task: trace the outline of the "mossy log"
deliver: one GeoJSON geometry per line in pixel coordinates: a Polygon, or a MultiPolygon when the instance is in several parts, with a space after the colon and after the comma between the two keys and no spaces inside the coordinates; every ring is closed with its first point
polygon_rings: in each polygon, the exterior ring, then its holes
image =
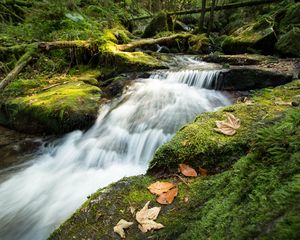
{"type": "Polygon", "coordinates": [[[74,41],[61,41],[45,42],[41,42],[38,44],[38,48],[42,50],[46,50],[47,51],[56,49],[73,48],[83,48],[91,50],[92,46],[91,42],[87,41],[78,40],[74,41]]]}
{"type": "Polygon", "coordinates": [[[132,51],[136,48],[141,48],[157,44],[165,45],[171,42],[173,42],[177,40],[185,39],[189,39],[192,35],[193,34],[184,33],[186,34],[176,34],[171,36],[158,38],[140,39],[142,40],[135,41],[128,44],[118,45],[117,48],[118,50],[123,51],[132,51]]]}
{"type": "Polygon", "coordinates": [[[34,48],[30,48],[19,60],[14,68],[0,83],[0,91],[4,89],[7,85],[13,81],[22,70],[28,63],[32,58],[37,49],[34,48]]]}

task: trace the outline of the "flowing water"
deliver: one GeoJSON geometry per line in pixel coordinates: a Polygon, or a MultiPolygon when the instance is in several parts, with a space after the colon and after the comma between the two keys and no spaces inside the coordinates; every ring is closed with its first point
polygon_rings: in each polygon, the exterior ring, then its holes
{"type": "Polygon", "coordinates": [[[74,131],[63,138],[48,143],[41,149],[42,153],[31,160],[29,166],[13,174],[0,185],[0,239],[22,239],[27,240],[46,239],[54,229],[83,203],[88,195],[105,186],[123,177],[145,173],[148,164],[154,152],[160,145],[169,140],[182,125],[194,119],[197,114],[206,111],[213,111],[218,107],[230,104],[230,100],[222,92],[210,89],[217,86],[216,81],[219,70],[195,70],[209,65],[187,58],[180,60],[186,65],[186,69],[167,71],[157,71],[147,79],[137,79],[124,93],[121,97],[102,107],[98,118],[93,127],[86,132],[74,131]]]}

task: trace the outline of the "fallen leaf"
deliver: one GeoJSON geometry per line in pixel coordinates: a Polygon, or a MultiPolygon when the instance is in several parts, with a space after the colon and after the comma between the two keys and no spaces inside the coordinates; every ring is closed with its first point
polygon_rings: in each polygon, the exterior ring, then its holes
{"type": "Polygon", "coordinates": [[[120,235],[121,238],[125,238],[125,233],[124,229],[126,229],[130,227],[132,224],[133,226],[133,222],[127,222],[126,220],[122,219],[121,219],[113,229],[114,231],[115,232],[120,235]]]}
{"type": "Polygon", "coordinates": [[[197,172],[194,170],[196,169],[194,169],[188,165],[184,164],[179,164],[180,171],[184,176],[191,177],[195,177],[197,176],[197,172]]]}
{"type": "Polygon", "coordinates": [[[132,215],[134,215],[134,214],[136,210],[134,207],[130,206],[129,209],[132,215]]]}
{"type": "Polygon", "coordinates": [[[184,201],[186,204],[189,200],[189,198],[187,197],[186,198],[185,196],[184,201]]]}
{"type": "Polygon", "coordinates": [[[200,166],[199,171],[201,176],[207,176],[208,174],[208,170],[204,168],[201,168],[200,166]]]}
{"type": "Polygon", "coordinates": [[[165,193],[161,194],[156,200],[158,203],[166,205],[169,204],[171,204],[176,196],[177,196],[178,192],[178,188],[176,188],[178,187],[174,188],[165,193]]]}
{"type": "Polygon", "coordinates": [[[163,228],[164,227],[162,224],[154,222],[158,216],[161,209],[161,207],[154,207],[150,209],[148,207],[150,203],[150,201],[148,201],[142,209],[136,213],[136,219],[139,224],[140,224],[139,227],[140,230],[145,233],[150,230],[154,229],[154,230],[163,228]]]}
{"type": "Polygon", "coordinates": [[[228,113],[227,116],[227,120],[225,121],[217,121],[215,122],[217,127],[218,128],[214,128],[214,130],[221,133],[225,135],[231,136],[235,134],[237,129],[240,128],[240,120],[233,115],[234,114],[228,113]]]}
{"type": "Polygon", "coordinates": [[[160,195],[165,192],[166,192],[171,189],[177,186],[172,183],[168,182],[162,182],[158,181],[154,183],[149,186],[148,187],[149,191],[153,194],[160,195]]]}

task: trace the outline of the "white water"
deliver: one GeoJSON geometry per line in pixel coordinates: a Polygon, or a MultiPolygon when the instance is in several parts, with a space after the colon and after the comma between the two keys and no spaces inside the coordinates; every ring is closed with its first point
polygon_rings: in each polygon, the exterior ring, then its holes
{"type": "MultiPolygon", "coordinates": [[[[102,187],[123,177],[145,173],[148,163],[157,147],[168,140],[183,124],[194,119],[196,115],[204,111],[212,111],[221,106],[230,104],[229,100],[220,92],[202,88],[205,87],[209,88],[215,83],[211,80],[216,77],[217,71],[211,71],[181,70],[183,71],[163,72],[155,74],[148,79],[138,80],[131,86],[121,98],[103,107],[95,125],[88,132],[75,131],[45,148],[42,155],[33,160],[30,166],[12,176],[6,181],[0,185],[0,239],[11,240],[17,239],[30,240],[46,239],[52,231],[84,202],[87,196],[102,187]]],[[[194,66],[204,64],[194,61],[190,61],[194,66]]]]}

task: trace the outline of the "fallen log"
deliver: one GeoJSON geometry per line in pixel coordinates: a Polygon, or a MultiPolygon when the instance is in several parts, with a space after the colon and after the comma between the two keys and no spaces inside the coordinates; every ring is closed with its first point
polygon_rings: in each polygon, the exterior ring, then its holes
{"type": "Polygon", "coordinates": [[[76,40],[74,41],[62,41],[46,42],[42,42],[38,43],[38,48],[47,51],[56,49],[75,48],[83,48],[91,50],[92,45],[91,42],[87,41],[80,40],[76,40]]]}
{"type": "Polygon", "coordinates": [[[122,51],[132,51],[137,48],[141,48],[157,44],[164,45],[176,40],[185,39],[191,38],[192,34],[186,33],[183,34],[176,34],[171,36],[159,38],[154,39],[156,38],[143,39],[131,42],[131,43],[121,45],[117,45],[117,50],[122,51]]]}
{"type": "Polygon", "coordinates": [[[17,76],[28,63],[32,58],[37,49],[34,48],[29,48],[27,52],[19,59],[14,68],[0,83],[0,91],[1,91],[17,77],[17,76]]]}
{"type": "MultiPolygon", "coordinates": [[[[233,9],[245,7],[249,7],[267,4],[269,4],[282,1],[283,0],[254,0],[252,1],[243,2],[237,3],[232,3],[220,6],[215,6],[214,11],[228,10],[233,9]]],[[[170,16],[175,15],[183,15],[199,13],[204,9],[200,8],[197,8],[199,9],[184,10],[182,11],[172,12],[166,13],[170,16]]],[[[129,19],[129,21],[135,21],[142,20],[146,19],[153,18],[153,15],[149,16],[145,16],[129,19]]],[[[206,9],[205,7],[205,12],[209,12],[211,11],[211,7],[207,7],[206,9]]]]}

